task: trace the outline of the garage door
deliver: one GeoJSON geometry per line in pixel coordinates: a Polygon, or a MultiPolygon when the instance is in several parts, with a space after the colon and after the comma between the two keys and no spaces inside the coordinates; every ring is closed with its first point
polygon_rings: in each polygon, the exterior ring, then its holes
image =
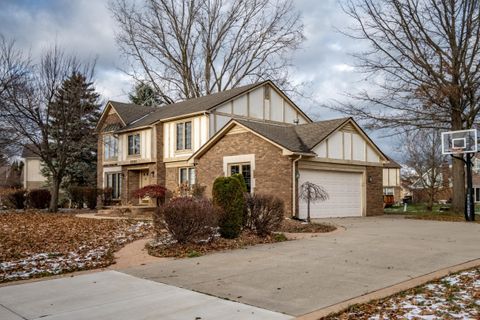
{"type": "MultiPolygon", "coordinates": [[[[322,202],[311,203],[311,207],[310,212],[311,218],[337,217],[362,216],[362,173],[344,172],[300,169],[299,187],[303,183],[307,181],[311,182],[323,187],[329,193],[329,199],[322,202]]],[[[307,203],[300,199],[299,206],[299,212],[300,218],[307,218],[307,203]]]]}

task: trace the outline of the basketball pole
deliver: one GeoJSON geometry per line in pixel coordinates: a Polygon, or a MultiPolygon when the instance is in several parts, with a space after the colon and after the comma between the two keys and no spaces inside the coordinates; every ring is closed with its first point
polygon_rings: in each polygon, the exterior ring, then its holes
{"type": "Polygon", "coordinates": [[[467,187],[465,213],[465,217],[466,221],[474,221],[475,219],[475,209],[473,199],[473,192],[472,169],[472,154],[470,153],[466,153],[466,161],[465,161],[467,169],[467,187]]]}

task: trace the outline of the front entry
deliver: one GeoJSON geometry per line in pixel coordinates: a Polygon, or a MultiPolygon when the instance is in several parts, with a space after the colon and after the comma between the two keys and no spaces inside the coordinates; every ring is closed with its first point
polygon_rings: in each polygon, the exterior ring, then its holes
{"type": "MultiPolygon", "coordinates": [[[[151,184],[150,181],[150,179],[149,170],[141,170],[139,176],[140,181],[139,182],[139,189],[151,184]]],[[[143,198],[139,198],[139,204],[143,205],[147,205],[150,204],[150,199],[149,197],[145,197],[143,198]]]]}

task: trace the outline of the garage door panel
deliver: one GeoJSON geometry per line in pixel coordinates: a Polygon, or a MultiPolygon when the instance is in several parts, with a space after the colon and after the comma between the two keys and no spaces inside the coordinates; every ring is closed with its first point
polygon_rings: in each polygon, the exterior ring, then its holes
{"type": "MultiPolygon", "coordinates": [[[[329,199],[323,202],[311,203],[311,218],[337,217],[362,216],[362,173],[354,172],[344,172],[320,170],[300,170],[299,186],[303,183],[307,181],[311,182],[323,187],[329,195],[329,199]]],[[[300,200],[299,205],[299,210],[300,218],[306,218],[307,214],[307,204],[305,200],[300,200]]]]}

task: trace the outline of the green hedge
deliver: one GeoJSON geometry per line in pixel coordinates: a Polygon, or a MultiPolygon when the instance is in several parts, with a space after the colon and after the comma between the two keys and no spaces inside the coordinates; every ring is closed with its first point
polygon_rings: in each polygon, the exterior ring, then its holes
{"type": "Polygon", "coordinates": [[[232,239],[238,237],[241,231],[243,221],[243,212],[245,203],[244,194],[244,189],[239,181],[239,179],[234,177],[218,177],[213,184],[212,196],[213,194],[213,203],[221,208],[222,210],[219,221],[219,231],[222,237],[232,239]]]}

